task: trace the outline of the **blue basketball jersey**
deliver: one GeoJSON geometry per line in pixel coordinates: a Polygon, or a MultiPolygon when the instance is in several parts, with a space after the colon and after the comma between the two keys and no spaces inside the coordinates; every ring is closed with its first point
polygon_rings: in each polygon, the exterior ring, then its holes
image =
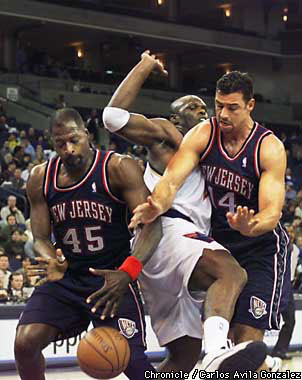
{"type": "Polygon", "coordinates": [[[255,122],[253,127],[249,135],[241,148],[234,157],[230,156],[224,147],[223,142],[223,136],[219,128],[216,118],[214,117],[210,120],[212,129],[209,143],[201,158],[202,169],[206,180],[207,187],[212,204],[212,234],[215,240],[222,244],[232,251],[232,254],[246,254],[245,249],[255,244],[260,245],[263,241],[276,244],[277,235],[281,228],[278,224],[277,231],[269,232],[261,236],[254,238],[250,238],[243,236],[238,232],[230,228],[227,222],[226,215],[228,211],[234,212],[238,205],[245,206],[258,212],[258,199],[259,181],[261,173],[261,169],[259,159],[259,155],[261,143],[266,136],[273,133],[255,122]]]}
{"type": "Polygon", "coordinates": [[[107,170],[108,163],[113,152],[106,152],[95,150],[94,158],[90,167],[79,181],[68,187],[61,187],[58,182],[58,177],[62,163],[61,159],[57,157],[48,161],[44,178],[44,196],[48,205],[57,247],[61,247],[68,262],[68,270],[74,271],[78,273],[87,273],[89,267],[100,269],[113,269],[119,266],[130,253],[130,236],[127,225],[127,205],[113,194],[110,189],[107,170]]]}

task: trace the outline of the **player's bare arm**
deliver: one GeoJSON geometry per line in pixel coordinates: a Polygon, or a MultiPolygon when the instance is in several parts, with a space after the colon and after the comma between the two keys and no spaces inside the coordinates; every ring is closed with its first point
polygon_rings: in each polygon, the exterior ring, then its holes
{"type": "Polygon", "coordinates": [[[51,233],[51,228],[49,210],[43,195],[43,181],[45,169],[45,164],[34,167],[27,183],[27,195],[30,203],[31,223],[32,230],[34,241],[34,251],[39,256],[35,259],[40,263],[28,267],[28,276],[40,276],[41,280],[37,283],[37,287],[48,281],[56,281],[62,278],[67,268],[67,263],[64,261],[62,252],[54,247],[50,239],[51,233]]]}
{"type": "Polygon", "coordinates": [[[207,145],[210,138],[211,128],[209,121],[199,124],[186,134],[178,150],[169,162],[167,167],[163,176],[153,191],[151,196],[147,197],[147,202],[137,207],[134,211],[134,215],[129,226],[132,228],[136,226],[140,223],[150,223],[170,208],[178,190],[189,175],[199,163],[201,155],[206,148],[207,145]]]}
{"type": "Polygon", "coordinates": [[[113,95],[107,106],[114,107],[119,107],[125,109],[129,109],[136,97],[141,87],[152,71],[157,71],[163,75],[167,75],[167,71],[165,70],[163,65],[160,60],[157,59],[155,55],[151,54],[149,50],[147,50],[141,54],[141,60],[129,73],[119,86],[113,95]]]}
{"type": "Polygon", "coordinates": [[[235,214],[229,213],[227,215],[228,221],[231,227],[237,230],[242,234],[246,236],[253,237],[259,236],[274,229],[279,221],[285,197],[285,184],[286,154],[282,142],[272,135],[265,137],[260,148],[260,160],[261,174],[259,184],[259,212],[255,216],[253,210],[248,210],[247,207],[238,207],[235,214]]]}
{"type": "MultiPolygon", "coordinates": [[[[126,202],[131,212],[140,203],[144,202],[149,192],[144,183],[142,173],[140,168],[136,161],[126,156],[115,154],[110,159],[108,168],[110,185],[113,192],[126,202]]],[[[102,289],[89,296],[87,303],[93,300],[97,300],[91,311],[95,312],[99,306],[105,305],[100,319],[104,319],[108,316],[114,317],[116,313],[122,297],[132,279],[127,272],[120,270],[113,271],[109,270],[91,270],[93,274],[105,276],[105,283],[102,289]]],[[[156,248],[162,236],[161,222],[160,219],[151,224],[143,226],[138,233],[131,255],[143,265],[149,260],[156,248]]]]}
{"type": "MultiPolygon", "coordinates": [[[[142,115],[136,114],[130,114],[128,122],[119,129],[114,128],[115,133],[134,143],[150,147],[155,144],[163,141],[174,148],[179,146],[182,136],[173,126],[168,120],[162,119],[148,119],[142,115]]],[[[129,73],[116,90],[108,104],[108,107],[113,107],[129,111],[130,108],[143,84],[152,71],[156,70],[165,75],[167,74],[161,62],[147,50],[141,55],[141,60],[129,73]]],[[[111,131],[114,131],[110,127],[111,123],[116,123],[118,118],[113,116],[114,109],[110,108],[105,108],[103,116],[104,125],[111,131]],[[112,121],[110,120],[112,113],[112,121]]]]}

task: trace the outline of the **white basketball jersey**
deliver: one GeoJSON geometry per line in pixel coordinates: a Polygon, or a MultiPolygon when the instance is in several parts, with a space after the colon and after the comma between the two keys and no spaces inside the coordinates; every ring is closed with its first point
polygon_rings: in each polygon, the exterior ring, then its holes
{"type": "MultiPolygon", "coordinates": [[[[210,200],[205,191],[205,181],[200,169],[201,168],[196,168],[187,178],[178,191],[172,205],[172,208],[189,217],[196,226],[200,228],[202,233],[208,235],[210,230],[211,208],[210,200]]],[[[148,163],[144,175],[144,181],[151,193],[161,177],[148,163]]]]}

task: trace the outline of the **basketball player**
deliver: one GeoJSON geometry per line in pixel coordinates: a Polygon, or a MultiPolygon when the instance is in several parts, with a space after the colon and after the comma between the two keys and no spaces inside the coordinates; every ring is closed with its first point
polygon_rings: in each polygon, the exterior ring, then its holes
{"type": "Polygon", "coordinates": [[[126,221],[128,206],[131,211],[140,202],[145,201],[148,191],[145,186],[139,165],[131,158],[110,152],[99,151],[90,146],[87,132],[80,114],[75,110],[67,108],[56,111],[51,123],[51,130],[54,147],[58,156],[44,164],[35,167],[28,182],[27,189],[31,207],[31,222],[35,243],[35,250],[40,257],[40,265],[31,267],[31,275],[43,274],[47,275],[27,303],[19,321],[15,343],[15,354],[17,367],[22,380],[44,380],[44,359],[41,351],[54,340],[75,336],[86,329],[91,321],[94,326],[110,326],[119,330],[128,340],[131,351],[130,363],[125,372],[129,379],[142,380],[146,370],[152,371],[153,367],[148,363],[145,353],[144,318],[136,283],[128,284],[137,277],[141,267],[149,258],[161,238],[161,223],[155,223],[149,232],[147,226],[143,227],[130,257],[130,238],[126,221]],[[104,311],[98,309],[98,300],[92,310],[86,300],[91,294],[98,291],[104,283],[104,278],[97,276],[93,270],[89,273],[89,268],[113,269],[120,267],[110,284],[115,293],[125,282],[127,288],[118,310],[115,300],[105,305],[112,318],[104,319],[104,311]],[[51,241],[51,226],[55,237],[56,244],[62,251],[57,252],[60,259],[56,259],[56,251],[51,241]]]}
{"type": "Polygon", "coordinates": [[[147,223],[170,208],[177,191],[185,180],[195,168],[202,166],[212,204],[212,226],[214,239],[228,248],[231,253],[246,270],[248,274],[248,281],[237,302],[232,322],[232,332],[236,343],[252,340],[262,340],[265,329],[279,329],[281,299],[285,288],[290,285],[286,273],[288,264],[287,249],[288,238],[279,222],[284,198],[284,183],[286,163],[286,155],[283,145],[271,132],[254,121],[250,114],[254,107],[253,86],[251,78],[246,74],[235,71],[224,75],[217,83],[215,102],[216,116],[194,127],[185,137],[178,151],[169,164],[163,177],[146,203],[137,208],[130,226],[134,226],[139,222],[147,223]]]}
{"type": "MultiPolygon", "coordinates": [[[[169,357],[161,366],[160,371],[180,370],[191,371],[200,356],[202,332],[200,317],[200,293],[193,293],[194,290],[208,290],[205,305],[205,319],[204,329],[207,358],[206,363],[212,362],[211,370],[224,368],[224,358],[228,358],[228,368],[257,369],[265,357],[263,344],[235,346],[232,350],[227,350],[227,339],[228,329],[236,301],[246,281],[245,273],[224,247],[207,237],[210,225],[211,205],[204,193],[204,180],[198,168],[191,174],[190,178],[179,191],[171,209],[162,217],[163,229],[163,237],[157,249],[140,276],[140,281],[151,318],[151,323],[161,345],[168,347],[169,357]],[[254,354],[255,362],[246,362],[254,354]]],[[[163,72],[163,66],[148,52],[144,52],[140,61],[117,89],[103,115],[104,125],[111,131],[138,144],[144,145],[148,149],[149,160],[144,177],[146,184],[151,191],[159,180],[167,164],[177,149],[182,139],[182,135],[169,120],[159,119],[149,120],[142,115],[130,114],[126,110],[134,100],[141,86],[152,70],[157,69],[163,72]]],[[[177,118],[178,128],[185,132],[207,117],[206,104],[197,96],[185,96],[172,103],[172,110],[177,113],[172,117],[177,118]]]]}

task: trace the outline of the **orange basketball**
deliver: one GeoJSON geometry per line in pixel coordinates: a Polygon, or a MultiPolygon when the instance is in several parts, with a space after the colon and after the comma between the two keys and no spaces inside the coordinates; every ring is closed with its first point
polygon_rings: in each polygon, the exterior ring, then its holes
{"type": "Polygon", "coordinates": [[[79,343],[77,350],[77,355],[79,366],[85,373],[94,378],[101,379],[110,379],[116,377],[127,368],[130,356],[130,349],[127,341],[116,329],[108,327],[99,327],[91,330],[83,337],[79,343]]]}

